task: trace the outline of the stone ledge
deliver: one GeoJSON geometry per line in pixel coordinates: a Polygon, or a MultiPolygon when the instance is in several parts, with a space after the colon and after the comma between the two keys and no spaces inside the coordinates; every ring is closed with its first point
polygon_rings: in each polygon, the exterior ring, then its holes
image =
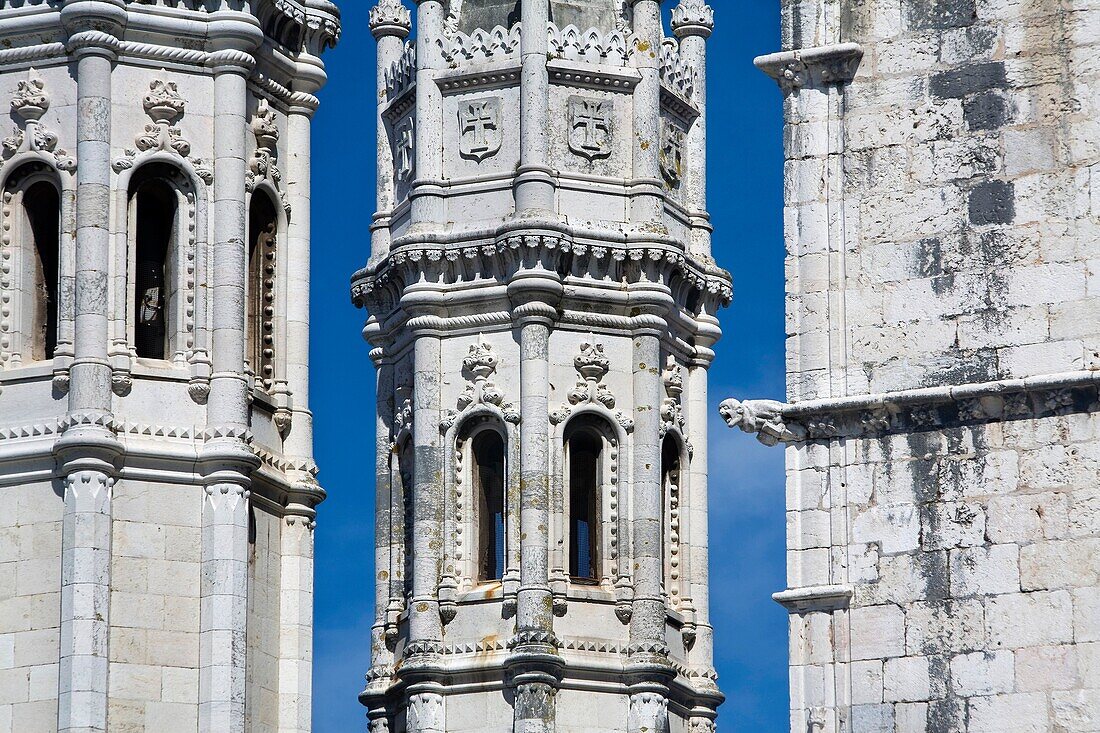
{"type": "Polygon", "coordinates": [[[833,611],[847,608],[853,595],[852,587],[845,585],[824,585],[790,589],[773,594],[772,599],[786,608],[792,613],[801,613],[819,611],[833,611]]]}
{"type": "Polygon", "coordinates": [[[780,52],[756,57],[754,65],[775,80],[785,92],[807,87],[818,87],[836,84],[845,84],[852,81],[864,53],[862,46],[855,43],[843,43],[833,45],[780,52]]]}

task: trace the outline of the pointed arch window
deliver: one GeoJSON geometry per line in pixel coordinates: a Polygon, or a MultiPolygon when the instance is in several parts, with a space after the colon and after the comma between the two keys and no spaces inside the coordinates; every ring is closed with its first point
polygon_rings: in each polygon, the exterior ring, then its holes
{"type": "Polygon", "coordinates": [[[501,435],[493,429],[480,431],[474,438],[471,446],[474,486],[476,491],[477,543],[478,551],[477,560],[478,582],[499,581],[504,576],[506,563],[505,483],[505,442],[501,435]]]}
{"type": "Polygon", "coordinates": [[[270,390],[275,380],[275,292],[278,222],[276,209],[270,197],[262,191],[257,191],[252,197],[249,216],[249,241],[247,311],[248,351],[249,362],[256,375],[257,385],[270,390]]]}
{"type": "Polygon", "coordinates": [[[569,575],[575,582],[600,582],[602,575],[601,501],[605,447],[604,433],[593,422],[582,422],[570,427],[565,438],[566,490],[568,524],[567,531],[569,551],[569,575]]]}
{"type": "Polygon", "coordinates": [[[131,274],[130,307],[133,346],[137,357],[162,360],[170,358],[177,349],[177,322],[180,317],[176,301],[179,290],[179,191],[170,181],[179,177],[178,171],[160,163],[147,166],[137,173],[131,185],[130,201],[130,266],[131,274]]]}

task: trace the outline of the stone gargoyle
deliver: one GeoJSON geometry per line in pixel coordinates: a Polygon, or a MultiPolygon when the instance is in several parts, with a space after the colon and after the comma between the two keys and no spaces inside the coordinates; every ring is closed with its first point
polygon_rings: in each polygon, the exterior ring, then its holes
{"type": "Polygon", "coordinates": [[[771,447],[781,442],[798,441],[804,432],[801,426],[794,425],[788,426],[784,421],[783,411],[788,406],[775,400],[751,400],[741,401],[734,399],[727,399],[720,404],[719,412],[730,428],[739,428],[744,432],[756,435],[760,442],[771,447]]]}

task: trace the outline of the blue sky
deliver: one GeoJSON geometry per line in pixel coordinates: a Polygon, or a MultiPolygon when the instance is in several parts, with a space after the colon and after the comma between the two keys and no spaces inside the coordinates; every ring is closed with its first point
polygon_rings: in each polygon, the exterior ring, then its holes
{"type": "MultiPolygon", "coordinates": [[[[749,436],[727,430],[715,412],[718,401],[729,396],[783,398],[784,382],[781,95],[772,81],[752,67],[752,57],[779,49],[779,0],[753,0],[737,3],[711,1],[717,11],[717,29],[709,44],[710,144],[710,207],[716,228],[713,251],[720,264],[734,273],[735,303],[721,315],[724,335],[711,376],[712,421],[710,441],[712,619],[716,628],[716,656],[721,685],[728,697],[718,720],[724,733],[785,730],[787,726],[786,613],[769,596],[784,587],[784,513],[782,451],[764,448],[749,436]]],[[[364,711],[355,699],[368,666],[373,597],[374,370],[360,334],[365,314],[349,304],[348,276],[365,263],[369,253],[369,224],[374,205],[374,43],[366,23],[372,0],[343,0],[343,41],[325,57],[330,79],[314,124],[313,148],[312,375],[311,405],[316,419],[316,453],[328,499],[320,508],[316,538],[314,721],[316,733],[347,733],[365,730],[364,711]]]]}

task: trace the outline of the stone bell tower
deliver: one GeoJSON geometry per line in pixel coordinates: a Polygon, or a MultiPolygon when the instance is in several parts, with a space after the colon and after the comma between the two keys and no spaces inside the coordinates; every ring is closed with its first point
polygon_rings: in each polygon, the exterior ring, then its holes
{"type": "Polygon", "coordinates": [[[712,731],[721,695],[715,683],[707,583],[707,373],[720,332],[715,314],[731,297],[730,277],[712,260],[705,196],[705,49],[714,15],[700,0],[684,0],[674,9],[671,39],[663,31],[659,0],[418,1],[415,40],[410,42],[411,12],[397,0],[381,0],[370,16],[378,47],[378,195],[369,262],[353,278],[353,299],[370,312],[364,332],[378,373],[376,605],[371,666],[362,699],[374,733],[486,731],[712,731]]]}
{"type": "Polygon", "coordinates": [[[310,730],[313,507],[325,496],[315,480],[308,391],[309,125],[325,75],[319,56],[339,35],[339,12],[328,0],[27,0],[0,3],[0,90],[6,108],[0,164],[0,584],[0,730],[4,733],[139,731],[231,733],[310,730]]]}

